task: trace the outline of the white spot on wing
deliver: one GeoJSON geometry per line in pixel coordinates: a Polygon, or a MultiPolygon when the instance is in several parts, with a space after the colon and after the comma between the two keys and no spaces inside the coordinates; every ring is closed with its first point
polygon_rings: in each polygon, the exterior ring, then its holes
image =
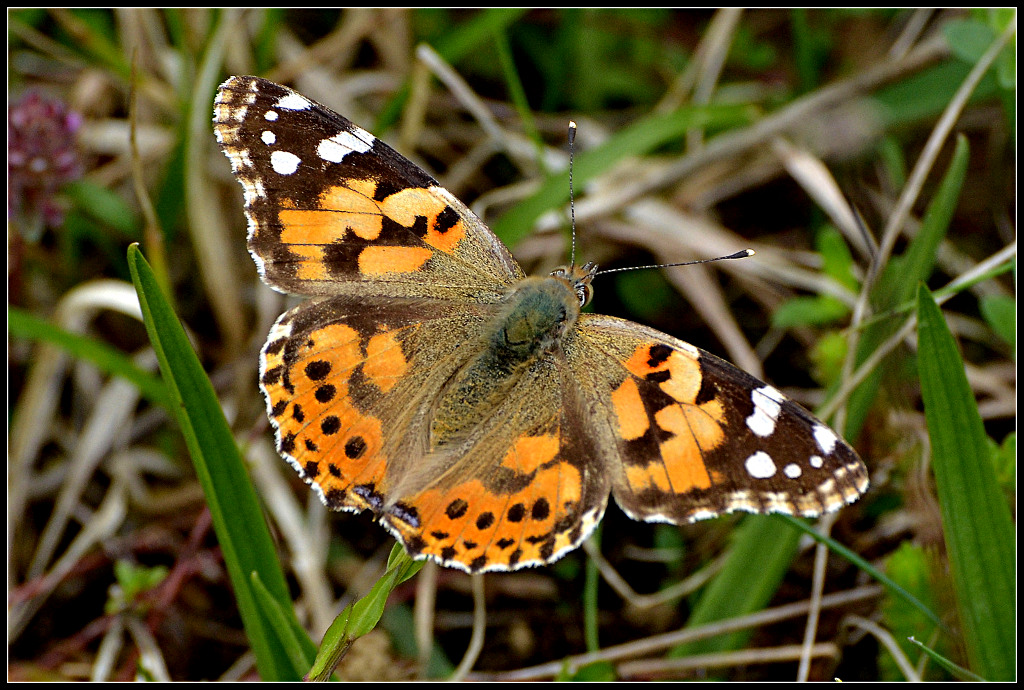
{"type": "Polygon", "coordinates": [[[752,390],[751,399],[755,409],[746,420],[747,427],[756,435],[763,438],[770,436],[775,430],[775,423],[781,410],[780,401],[784,400],[784,396],[776,389],[770,386],[764,387],[752,390]]]}
{"type": "Polygon", "coordinates": [[[277,120],[279,116],[277,112],[272,110],[269,110],[264,113],[264,119],[272,122],[277,120]]]}
{"type": "Polygon", "coordinates": [[[266,130],[261,133],[261,139],[267,146],[273,145],[276,141],[276,136],[273,131],[266,130]]]}
{"type": "Polygon", "coordinates": [[[276,106],[288,110],[304,110],[311,107],[311,102],[304,97],[296,93],[292,92],[284,96],[277,101],[276,106]]]}
{"type": "Polygon", "coordinates": [[[367,142],[348,131],[343,131],[328,139],[324,139],[319,142],[317,153],[321,158],[330,162],[340,163],[346,155],[353,152],[362,153],[368,152],[373,146],[373,140],[367,142]]]}
{"type": "Polygon", "coordinates": [[[823,460],[819,455],[814,455],[810,457],[809,461],[812,467],[816,469],[820,469],[823,465],[823,460]]]}
{"type": "Polygon", "coordinates": [[[792,463],[786,465],[783,471],[786,476],[791,479],[799,478],[802,474],[802,471],[798,464],[792,463]]]}
{"type": "Polygon", "coordinates": [[[271,154],[270,158],[273,169],[279,174],[284,175],[291,175],[296,171],[301,159],[297,156],[289,152],[283,151],[275,151],[271,154]]]}
{"type": "Polygon", "coordinates": [[[688,343],[684,342],[678,342],[674,344],[680,347],[678,348],[685,352],[695,359],[699,358],[700,352],[696,347],[688,343]]]}
{"type": "Polygon", "coordinates": [[[777,469],[773,460],[765,451],[757,451],[746,459],[745,466],[749,474],[754,477],[760,479],[770,478],[776,473],[777,469]]]}
{"type": "Polygon", "coordinates": [[[818,445],[826,456],[832,453],[839,439],[833,431],[824,425],[818,424],[813,428],[813,434],[818,445]]]}

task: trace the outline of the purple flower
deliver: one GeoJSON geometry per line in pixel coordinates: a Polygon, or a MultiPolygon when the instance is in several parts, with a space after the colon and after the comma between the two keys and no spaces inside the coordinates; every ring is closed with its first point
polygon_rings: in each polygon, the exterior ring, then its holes
{"type": "Polygon", "coordinates": [[[45,227],[58,227],[63,219],[63,209],[57,197],[61,185],[82,176],[82,162],[76,143],[76,134],[82,124],[82,116],[70,109],[60,100],[31,90],[8,108],[8,202],[9,218],[16,223],[24,234],[34,238],[45,227]]]}

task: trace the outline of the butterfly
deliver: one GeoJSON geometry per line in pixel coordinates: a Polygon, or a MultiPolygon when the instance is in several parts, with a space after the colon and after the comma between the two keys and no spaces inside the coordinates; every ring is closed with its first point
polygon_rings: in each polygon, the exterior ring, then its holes
{"type": "Polygon", "coordinates": [[[242,76],[225,80],[215,97],[215,134],[244,190],[249,249],[263,281],[273,289],[308,298],[276,320],[260,356],[260,381],[280,452],[332,510],[370,511],[413,555],[471,572],[504,571],[550,563],[580,545],[602,519],[610,495],[632,519],[681,524],[737,511],[817,516],[855,501],[869,485],[866,467],[852,448],[828,427],[770,385],[677,338],[632,321],[580,311],[590,298],[596,266],[565,266],[545,276],[527,277],[508,250],[477,216],[422,169],[344,117],[286,87],[256,77],[242,76]]]}

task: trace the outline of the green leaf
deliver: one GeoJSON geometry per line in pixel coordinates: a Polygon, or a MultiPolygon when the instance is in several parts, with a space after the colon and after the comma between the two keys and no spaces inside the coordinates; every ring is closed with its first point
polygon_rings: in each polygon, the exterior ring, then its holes
{"type": "Polygon", "coordinates": [[[569,680],[576,682],[611,682],[618,679],[615,665],[608,661],[597,661],[580,667],[572,676],[569,680]]]}
{"type": "MultiPolygon", "coordinates": [[[[881,131],[889,131],[939,116],[950,102],[970,71],[970,65],[957,60],[949,60],[921,71],[876,92],[872,97],[872,101],[879,106],[878,112],[882,119],[880,126],[881,131]]],[[[996,79],[989,73],[980,82],[972,97],[970,102],[980,102],[994,97],[997,93],[996,79]]]]}
{"type": "Polygon", "coordinates": [[[988,447],[988,439],[959,352],[939,307],[923,285],[918,290],[918,337],[919,369],[924,409],[932,451],[932,462],[948,554],[966,647],[972,670],[990,681],[1013,680],[1016,675],[1015,533],[1007,502],[1000,490],[988,447]]]}
{"type": "MultiPolygon", "coordinates": [[[[835,323],[845,318],[851,309],[839,299],[830,295],[791,298],[772,313],[772,325],[778,328],[788,328],[807,325],[825,325],[835,323]]],[[[817,250],[821,254],[823,262],[822,270],[825,275],[852,291],[857,291],[859,286],[854,271],[854,261],[849,249],[838,230],[830,226],[824,226],[816,233],[815,242],[817,250]]]]}
{"type": "Polygon", "coordinates": [[[149,602],[139,602],[140,595],[158,586],[166,577],[169,571],[167,567],[162,565],[149,567],[120,559],[114,563],[114,574],[118,585],[109,589],[108,599],[104,608],[106,614],[119,614],[129,610],[138,615],[144,615],[149,602]]]}
{"type": "Polygon", "coordinates": [[[100,341],[67,331],[25,311],[9,306],[8,311],[8,335],[47,342],[60,348],[73,357],[88,361],[107,374],[123,378],[137,387],[144,398],[173,412],[171,401],[167,388],[161,379],[140,368],[124,353],[100,341]]]}
{"type": "Polygon", "coordinates": [[[1016,326],[1016,301],[1014,297],[998,295],[986,295],[980,299],[980,310],[986,322],[1001,339],[1009,344],[1014,355],[1016,354],[1015,344],[1016,326]]]}
{"type": "Polygon", "coordinates": [[[822,256],[824,274],[835,280],[842,285],[852,291],[858,290],[859,284],[855,274],[855,263],[849,248],[840,232],[832,226],[824,226],[816,233],[815,242],[817,250],[822,256]]]}
{"type": "Polygon", "coordinates": [[[812,364],[812,373],[814,380],[826,387],[830,388],[837,385],[842,376],[842,365],[848,349],[848,336],[844,333],[836,331],[822,333],[809,352],[809,357],[812,364]]]}
{"type": "Polygon", "coordinates": [[[942,26],[942,31],[954,55],[973,66],[998,37],[991,27],[980,21],[972,19],[952,20],[942,26]]]}
{"type": "Polygon", "coordinates": [[[122,559],[115,561],[114,568],[115,578],[124,591],[126,599],[132,599],[138,595],[159,585],[165,578],[170,570],[165,566],[148,567],[130,562],[122,559]]]}
{"type": "Polygon", "coordinates": [[[63,191],[87,217],[115,230],[123,237],[137,239],[141,234],[139,223],[134,214],[119,194],[84,178],[64,185],[63,191]]]}
{"type": "Polygon", "coordinates": [[[154,348],[199,480],[203,488],[242,619],[261,677],[265,680],[299,680],[306,667],[297,668],[289,655],[287,640],[294,635],[305,635],[293,612],[289,616],[289,624],[285,630],[266,613],[254,588],[252,574],[256,573],[269,595],[278,602],[281,611],[292,611],[287,584],[254,489],[211,383],[199,362],[179,321],[160,290],[152,271],[136,244],[128,249],[128,263],[139,298],[147,331],[154,348]]]}
{"type": "Polygon", "coordinates": [[[1011,433],[1006,436],[1002,444],[998,445],[994,451],[993,460],[999,482],[1003,489],[1012,495],[1015,491],[1016,485],[1016,433],[1011,433]]]}
{"type": "Polygon", "coordinates": [[[805,297],[794,297],[781,304],[772,314],[771,318],[773,327],[785,329],[802,326],[816,325],[816,326],[833,324],[847,316],[851,310],[842,301],[828,295],[805,297]]]}
{"type": "Polygon", "coordinates": [[[395,544],[390,555],[386,571],[366,596],[345,608],[326,632],[307,679],[314,681],[323,681],[328,679],[356,639],[370,632],[380,620],[388,597],[393,589],[413,576],[421,569],[425,561],[413,561],[399,544],[395,544]]]}
{"type": "MultiPolygon", "coordinates": [[[[975,64],[1004,31],[1016,13],[1015,8],[976,8],[972,13],[972,18],[952,21],[943,26],[943,32],[954,55],[963,61],[971,65],[975,64]]],[[[1000,88],[1007,91],[1014,90],[1016,85],[1016,53],[1014,36],[1002,50],[993,67],[998,78],[998,84],[1000,88]]]]}

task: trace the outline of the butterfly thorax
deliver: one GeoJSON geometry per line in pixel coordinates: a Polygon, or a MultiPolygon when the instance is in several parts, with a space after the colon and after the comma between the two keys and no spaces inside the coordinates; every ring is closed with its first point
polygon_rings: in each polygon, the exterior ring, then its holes
{"type": "Polygon", "coordinates": [[[575,324],[580,312],[580,303],[575,285],[563,276],[551,276],[526,278],[510,288],[502,302],[501,308],[485,330],[479,353],[472,358],[449,379],[436,405],[431,430],[431,446],[435,448],[465,440],[486,420],[491,418],[496,408],[506,399],[523,375],[541,359],[557,347],[575,324]]]}

